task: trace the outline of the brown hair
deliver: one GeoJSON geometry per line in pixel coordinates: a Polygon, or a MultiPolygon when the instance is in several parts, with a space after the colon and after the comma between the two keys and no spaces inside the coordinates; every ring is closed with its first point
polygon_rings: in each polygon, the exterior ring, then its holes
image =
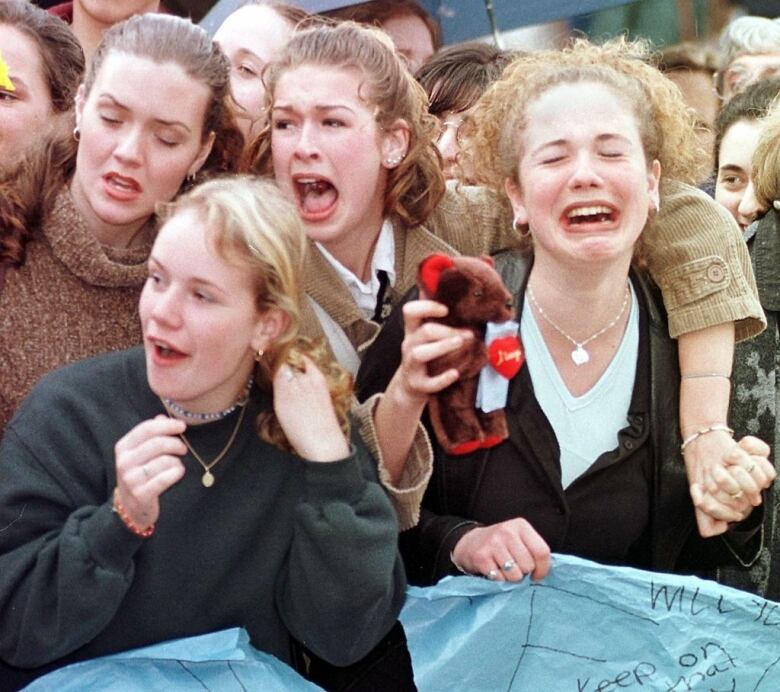
{"type": "Polygon", "coordinates": [[[469,109],[474,105],[490,84],[500,77],[503,71],[520,53],[515,51],[503,50],[489,44],[475,41],[451,46],[440,51],[421,67],[416,74],[416,78],[429,96],[429,112],[438,117],[446,112],[461,112],[469,109]]]}
{"type": "Polygon", "coordinates": [[[737,122],[742,120],[751,121],[761,120],[767,116],[780,90],[780,76],[767,79],[763,79],[753,83],[727,101],[717,115],[715,125],[714,157],[716,177],[719,165],[719,151],[723,138],[729,129],[737,122]]]}
{"type": "Polygon", "coordinates": [[[62,188],[63,182],[72,176],[76,158],[76,142],[69,134],[47,137],[40,145],[29,148],[18,162],[8,168],[0,169],[0,263],[20,267],[24,262],[26,244],[33,234],[34,230],[41,225],[62,188]]]}
{"type": "MultiPolygon", "coordinates": [[[[424,223],[445,192],[439,154],[433,142],[438,127],[435,118],[427,112],[425,93],[408,72],[394,51],[389,39],[382,32],[350,22],[343,23],[317,26],[295,33],[278,58],[267,66],[263,76],[266,86],[266,106],[270,112],[275,96],[275,90],[282,73],[304,65],[309,65],[358,70],[364,77],[360,95],[374,108],[376,120],[380,128],[390,127],[396,120],[403,119],[410,128],[409,150],[400,165],[388,171],[388,180],[384,198],[384,215],[394,213],[408,226],[424,223]]],[[[270,173],[272,169],[271,154],[271,126],[269,122],[249,149],[249,168],[256,173],[270,173]]]]}
{"type": "Polygon", "coordinates": [[[29,38],[37,47],[43,69],[43,76],[48,88],[53,110],[57,112],[67,112],[73,108],[75,95],[84,71],[84,54],[78,41],[68,26],[62,20],[25,0],[7,0],[0,3],[0,24],[9,25],[29,38]]]}
{"type": "MultiPolygon", "coordinates": [[[[161,206],[160,215],[163,221],[184,210],[196,210],[209,230],[209,241],[216,253],[227,261],[248,269],[254,278],[256,308],[261,314],[271,309],[278,309],[288,317],[287,326],[266,351],[255,372],[255,379],[261,389],[272,392],[272,379],[279,367],[286,363],[295,369],[305,369],[303,357],[308,356],[324,374],[329,385],[333,405],[344,434],[349,438],[349,414],[352,398],[352,376],[333,361],[322,342],[314,342],[299,335],[304,260],[308,245],[303,227],[294,205],[286,199],[271,180],[245,176],[216,178],[197,186],[173,202],[161,206]]],[[[287,451],[293,451],[272,409],[263,412],[257,420],[258,432],[263,439],[287,451]]]]}
{"type": "MultiPolygon", "coordinates": [[[[105,34],[91,61],[84,84],[88,94],[107,56],[114,51],[147,58],[159,63],[170,62],[177,64],[192,78],[208,87],[211,95],[203,126],[202,138],[207,138],[212,131],[216,135],[210,155],[198,175],[204,177],[212,172],[235,172],[243,147],[243,137],[235,122],[229,94],[229,62],[220,49],[208,36],[205,31],[188,20],[170,15],[149,13],[132,17],[111,27],[105,34]]],[[[70,179],[75,169],[76,144],[59,138],[52,142],[44,141],[36,151],[30,151],[19,163],[0,171],[0,242],[3,248],[2,259],[19,266],[24,260],[24,248],[35,227],[45,218],[51,203],[62,188],[70,179]]],[[[188,185],[187,181],[182,181],[182,189],[188,185]]]]}
{"type": "Polygon", "coordinates": [[[440,50],[442,43],[440,26],[432,16],[415,0],[374,0],[322,13],[326,17],[342,21],[349,21],[376,26],[381,28],[382,24],[391,19],[412,15],[422,20],[430,33],[434,51],[440,50]]]}
{"type": "Polygon", "coordinates": [[[202,139],[206,139],[212,131],[216,135],[212,150],[201,173],[232,172],[243,148],[243,138],[235,122],[230,93],[230,61],[202,28],[183,18],[160,14],[145,14],[134,16],[111,27],[104,35],[90,62],[85,81],[85,91],[89,93],[106,58],[113,51],[147,58],[157,63],[173,63],[181,67],[188,76],[208,87],[210,95],[203,126],[202,139]]]}
{"type": "Polygon", "coordinates": [[[665,47],[661,52],[659,63],[659,69],[666,73],[675,70],[686,70],[707,72],[711,77],[715,74],[717,67],[717,52],[710,46],[704,43],[689,41],[665,47]]]}

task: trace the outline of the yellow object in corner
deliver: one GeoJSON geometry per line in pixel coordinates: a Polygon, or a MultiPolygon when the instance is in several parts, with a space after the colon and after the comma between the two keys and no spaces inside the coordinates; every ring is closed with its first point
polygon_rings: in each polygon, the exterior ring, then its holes
{"type": "Polygon", "coordinates": [[[7,91],[15,91],[16,89],[9,75],[8,67],[6,63],[3,59],[0,53],[0,89],[3,89],[7,91]]]}

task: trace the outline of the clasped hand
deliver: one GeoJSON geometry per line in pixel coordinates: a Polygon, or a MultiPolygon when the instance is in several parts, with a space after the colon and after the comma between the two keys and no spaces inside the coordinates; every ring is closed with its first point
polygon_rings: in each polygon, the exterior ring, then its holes
{"type": "Polygon", "coordinates": [[[757,438],[748,435],[737,442],[724,432],[712,432],[697,439],[685,449],[684,455],[690,486],[690,494],[695,507],[699,532],[704,537],[710,537],[726,532],[729,524],[742,521],[762,502],[762,491],[770,486],[776,477],[776,472],[769,460],[769,446],[757,438]]]}

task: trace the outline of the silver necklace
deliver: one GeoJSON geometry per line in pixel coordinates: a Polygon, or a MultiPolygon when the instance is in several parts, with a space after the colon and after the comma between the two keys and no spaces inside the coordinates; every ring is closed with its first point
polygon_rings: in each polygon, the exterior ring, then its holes
{"type": "Polygon", "coordinates": [[[589,337],[584,340],[579,342],[570,336],[551,320],[542,308],[537,301],[529,284],[526,289],[526,293],[540,315],[547,323],[576,347],[569,355],[576,366],[580,366],[589,362],[591,358],[590,354],[584,347],[589,343],[602,335],[616,325],[623,315],[628,304],[630,295],[629,285],[627,280],[624,298],[620,311],[607,325],[589,337]]]}

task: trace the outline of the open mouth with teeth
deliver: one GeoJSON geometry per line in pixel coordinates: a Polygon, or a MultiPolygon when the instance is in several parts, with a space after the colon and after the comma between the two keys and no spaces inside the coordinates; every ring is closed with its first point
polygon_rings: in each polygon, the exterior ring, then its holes
{"type": "Polygon", "coordinates": [[[584,206],[574,207],[565,212],[564,217],[565,223],[569,226],[577,228],[582,228],[596,225],[597,226],[614,223],[618,215],[616,210],[610,206],[602,205],[594,205],[590,206],[584,206]]]}
{"type": "Polygon", "coordinates": [[[338,200],[338,192],[334,185],[324,178],[306,176],[302,176],[294,179],[294,185],[299,211],[304,221],[320,221],[328,217],[334,209],[338,200]]]}
{"type": "Polygon", "coordinates": [[[154,350],[154,354],[158,360],[165,362],[169,362],[183,358],[187,355],[186,354],[175,349],[166,343],[155,339],[150,339],[150,342],[154,350]]]}

